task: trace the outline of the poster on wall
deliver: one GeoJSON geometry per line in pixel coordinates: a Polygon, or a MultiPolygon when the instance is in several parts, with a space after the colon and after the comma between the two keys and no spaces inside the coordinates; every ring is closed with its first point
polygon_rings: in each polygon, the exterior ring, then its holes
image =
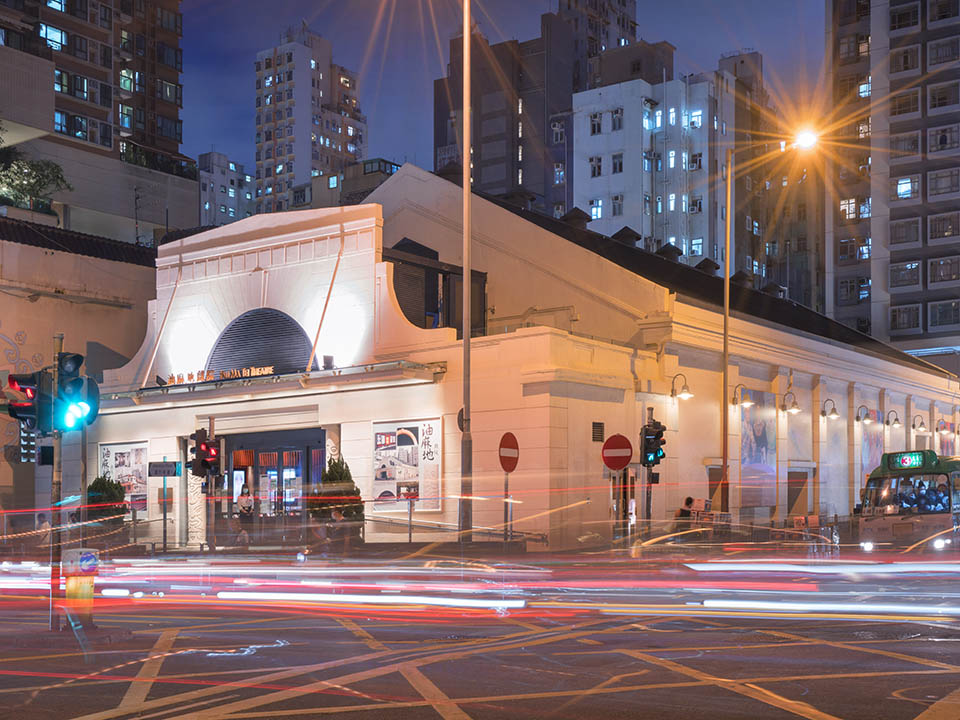
{"type": "Polygon", "coordinates": [[[409,500],[414,500],[414,510],[441,510],[441,472],[442,434],[440,417],[426,420],[383,423],[374,423],[374,468],[373,491],[375,509],[390,511],[406,511],[409,500]]]}
{"type": "Polygon", "coordinates": [[[776,398],[772,393],[750,392],[755,404],[750,407],[741,407],[741,454],[740,458],[741,506],[746,507],[772,506],[776,504],[776,398]]]}
{"type": "Polygon", "coordinates": [[[140,518],[147,518],[147,468],[148,444],[145,442],[133,443],[100,444],[99,449],[99,475],[121,483],[124,487],[126,499],[132,509],[136,509],[140,518]]]}
{"type": "Polygon", "coordinates": [[[880,465],[881,456],[883,451],[883,426],[878,410],[867,410],[863,417],[873,421],[868,423],[861,420],[860,424],[861,428],[861,470],[863,475],[868,474],[880,465]]]}

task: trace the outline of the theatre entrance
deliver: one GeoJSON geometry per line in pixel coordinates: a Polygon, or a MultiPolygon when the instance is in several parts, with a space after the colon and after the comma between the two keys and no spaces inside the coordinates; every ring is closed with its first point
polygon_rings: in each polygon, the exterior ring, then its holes
{"type": "Polygon", "coordinates": [[[216,547],[248,545],[263,548],[309,544],[309,520],[306,503],[311,485],[319,483],[326,463],[326,431],[322,428],[303,429],[225,435],[224,470],[224,486],[212,495],[215,537],[210,540],[216,547]],[[244,488],[248,489],[252,501],[244,498],[244,488]]]}

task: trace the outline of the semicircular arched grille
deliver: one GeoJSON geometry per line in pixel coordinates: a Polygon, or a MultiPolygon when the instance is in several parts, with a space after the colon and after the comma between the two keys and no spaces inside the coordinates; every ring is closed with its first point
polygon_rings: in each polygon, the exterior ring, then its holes
{"type": "MultiPolygon", "coordinates": [[[[206,371],[222,371],[252,367],[272,366],[277,374],[303,371],[309,358],[312,345],[306,333],[295,320],[283,312],[270,308],[259,308],[247,312],[233,320],[224,330],[215,344],[206,364],[206,371]]],[[[316,370],[318,366],[315,358],[312,369],[316,370]]]]}

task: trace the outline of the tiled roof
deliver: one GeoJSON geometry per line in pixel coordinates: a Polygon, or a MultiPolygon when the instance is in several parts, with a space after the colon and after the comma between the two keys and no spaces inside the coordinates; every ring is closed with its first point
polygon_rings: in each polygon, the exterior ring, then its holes
{"type": "MultiPolygon", "coordinates": [[[[589,230],[580,229],[558,219],[513,205],[499,198],[475,192],[476,196],[481,197],[628,270],[689,300],[715,307],[723,306],[723,276],[715,275],[589,230]]],[[[913,356],[791,300],[778,297],[732,282],[730,286],[730,313],[748,316],[806,333],[911,367],[945,376],[951,373],[918,357],[913,356]]]]}
{"type": "Polygon", "coordinates": [[[156,250],[150,247],[124,242],[35,223],[8,218],[0,216],[0,240],[25,245],[137,265],[155,267],[156,250]]]}

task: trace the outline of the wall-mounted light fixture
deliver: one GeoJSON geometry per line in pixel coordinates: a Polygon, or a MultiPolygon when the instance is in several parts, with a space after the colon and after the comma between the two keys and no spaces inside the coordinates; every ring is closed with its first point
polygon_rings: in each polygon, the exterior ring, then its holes
{"type": "Polygon", "coordinates": [[[942,435],[946,435],[950,433],[949,427],[946,421],[942,418],[937,421],[937,432],[942,435]]]}
{"type": "Polygon", "coordinates": [[[672,377],[671,386],[671,397],[676,397],[684,400],[692,398],[694,395],[689,389],[685,375],[683,373],[679,373],[672,377]],[[683,378],[683,383],[679,392],[676,390],[676,382],[678,378],[683,378]]]}
{"type": "Polygon", "coordinates": [[[869,408],[865,405],[860,405],[857,409],[855,417],[855,422],[863,422],[864,425],[871,424],[873,421],[872,417],[870,417],[870,412],[869,408]],[[861,415],[861,408],[864,411],[861,415]]]}
{"type": "Polygon", "coordinates": [[[784,395],[779,409],[783,412],[786,412],[790,414],[796,414],[802,411],[797,402],[796,395],[791,391],[787,391],[784,395]],[[793,399],[789,407],[787,404],[787,398],[789,397],[793,399]]]}
{"type": "Polygon", "coordinates": [[[895,410],[889,410],[886,416],[885,424],[894,428],[901,428],[901,423],[898,416],[895,410]],[[891,413],[894,416],[892,422],[890,417],[891,413]]]}
{"type": "Polygon", "coordinates": [[[735,406],[739,405],[743,407],[750,407],[755,404],[751,399],[749,393],[744,385],[741,383],[734,387],[733,398],[732,396],[731,404],[735,406]],[[739,397],[738,394],[738,389],[739,391],[739,397]]]}
{"type": "Polygon", "coordinates": [[[836,407],[835,401],[828,397],[822,404],[821,416],[830,419],[838,419],[840,415],[836,407]],[[828,412],[826,408],[827,403],[831,404],[831,408],[828,412]]]}
{"type": "Polygon", "coordinates": [[[922,416],[918,414],[912,420],[911,426],[913,430],[921,432],[925,432],[926,430],[925,424],[922,416]],[[919,424],[916,423],[918,417],[920,420],[919,424]]]}

